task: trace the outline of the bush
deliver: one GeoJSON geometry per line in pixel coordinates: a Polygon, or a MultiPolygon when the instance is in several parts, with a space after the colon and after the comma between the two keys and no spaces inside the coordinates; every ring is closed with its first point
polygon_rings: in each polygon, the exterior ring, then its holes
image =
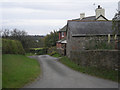
{"type": "Polygon", "coordinates": [[[50,54],[56,52],[57,52],[56,46],[52,47],[51,46],[48,50],[48,54],[50,54]]]}
{"type": "Polygon", "coordinates": [[[5,54],[25,54],[25,52],[22,45],[19,41],[15,40],[3,39],[2,40],[2,53],[5,54]]]}

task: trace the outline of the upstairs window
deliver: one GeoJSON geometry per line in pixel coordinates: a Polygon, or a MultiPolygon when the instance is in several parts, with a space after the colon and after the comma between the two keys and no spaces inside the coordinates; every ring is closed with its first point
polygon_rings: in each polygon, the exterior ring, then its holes
{"type": "Polygon", "coordinates": [[[62,34],[62,37],[64,37],[64,32],[60,33],[62,34]]]}

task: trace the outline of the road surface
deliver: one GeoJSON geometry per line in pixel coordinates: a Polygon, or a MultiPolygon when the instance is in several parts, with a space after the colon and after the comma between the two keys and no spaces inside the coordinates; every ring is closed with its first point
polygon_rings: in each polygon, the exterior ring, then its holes
{"type": "Polygon", "coordinates": [[[39,56],[32,56],[32,58],[37,58],[37,59],[39,62],[41,66],[42,71],[42,75],[40,75],[40,77],[32,83],[25,86],[24,88],[118,88],[118,83],[107,80],[102,79],[88,75],[75,71],[62,64],[59,61],[58,63],[58,59],[47,55],[41,55],[39,56]]]}

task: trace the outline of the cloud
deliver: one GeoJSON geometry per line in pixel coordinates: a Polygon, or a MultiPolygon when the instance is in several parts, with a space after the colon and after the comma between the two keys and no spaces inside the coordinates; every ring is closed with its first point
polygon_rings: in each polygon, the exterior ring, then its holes
{"type": "Polygon", "coordinates": [[[0,0],[0,4],[2,4],[0,8],[3,11],[0,11],[1,19],[2,17],[2,23],[0,20],[0,23],[4,24],[2,26],[2,27],[7,28],[13,28],[24,29],[30,34],[46,34],[52,30],[58,30],[58,29],[63,27],[67,22],[67,20],[71,19],[75,19],[80,17],[80,13],[85,13],[86,16],[94,16],[95,14],[95,10],[98,4],[99,6],[99,4],[104,8],[105,8],[106,13],[106,17],[111,20],[114,16],[116,12],[117,6],[117,2],[120,0],[2,0],[1,2],[0,0]],[[94,2],[96,5],[95,7],[93,4],[94,2]]]}
{"type": "Polygon", "coordinates": [[[96,0],[1,0],[0,2],[59,2],[57,3],[62,2],[94,2],[92,1],[97,2],[114,2],[112,1],[117,2],[120,0],[98,0],[100,1],[96,0]]]}
{"type": "Polygon", "coordinates": [[[58,20],[60,19],[56,20],[58,19],[52,19],[54,20],[51,19],[47,20],[49,19],[45,20],[41,20],[31,19],[32,20],[26,19],[27,20],[23,19],[24,20],[18,19],[20,20],[3,20],[2,22],[3,30],[5,28],[12,29],[16,28],[24,30],[30,34],[40,34],[45,35],[49,33],[50,31],[54,30],[58,30],[64,26],[62,25],[64,25],[68,22],[65,20],[60,20],[62,19],[58,20]]]}
{"type": "Polygon", "coordinates": [[[62,24],[63,24],[67,21],[65,20],[60,20],[62,19],[58,20],[60,19],[56,20],[58,19],[53,19],[49,20],[51,19],[43,20],[29,19],[25,19],[27,20],[23,19],[24,20],[20,19],[18,20],[4,20],[2,21],[3,25],[5,25],[9,26],[7,25],[15,26],[19,25],[17,26],[22,25],[28,26],[31,25],[35,26],[42,25],[47,25],[54,26],[57,25],[55,26],[62,24]]]}

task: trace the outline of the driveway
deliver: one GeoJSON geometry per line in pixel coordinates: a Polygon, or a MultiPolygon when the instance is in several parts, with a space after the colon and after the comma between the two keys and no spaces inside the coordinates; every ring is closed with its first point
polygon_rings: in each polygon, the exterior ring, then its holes
{"type": "Polygon", "coordinates": [[[102,79],[88,75],[75,71],[60,63],[57,58],[52,57],[48,55],[41,55],[39,56],[32,56],[32,58],[37,58],[37,59],[39,62],[41,66],[42,71],[42,75],[40,75],[40,76],[37,80],[32,83],[25,86],[24,88],[118,88],[118,83],[107,80],[102,79]]]}

